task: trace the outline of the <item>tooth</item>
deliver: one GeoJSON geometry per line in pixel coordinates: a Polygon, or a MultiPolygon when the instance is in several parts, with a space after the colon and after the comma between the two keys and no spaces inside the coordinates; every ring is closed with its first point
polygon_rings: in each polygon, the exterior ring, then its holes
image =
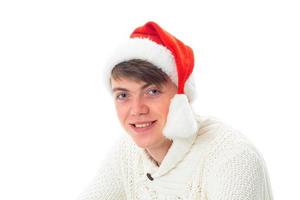
{"type": "Polygon", "coordinates": [[[150,123],[147,123],[143,124],[136,124],[134,125],[138,128],[143,128],[148,126],[152,124],[150,123]]]}

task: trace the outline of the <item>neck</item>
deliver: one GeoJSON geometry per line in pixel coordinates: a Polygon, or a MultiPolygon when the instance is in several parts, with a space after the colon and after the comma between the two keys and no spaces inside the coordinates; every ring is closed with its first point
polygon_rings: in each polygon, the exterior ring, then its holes
{"type": "Polygon", "coordinates": [[[156,163],[159,167],[160,165],[167,153],[172,143],[172,141],[167,139],[166,139],[163,143],[157,146],[152,148],[148,148],[146,149],[148,153],[156,163]]]}

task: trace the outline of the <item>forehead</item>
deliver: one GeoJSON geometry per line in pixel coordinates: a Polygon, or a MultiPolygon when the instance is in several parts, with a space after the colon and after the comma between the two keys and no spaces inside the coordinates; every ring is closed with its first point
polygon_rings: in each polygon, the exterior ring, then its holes
{"type": "Polygon", "coordinates": [[[144,89],[149,86],[153,85],[155,84],[145,82],[143,81],[136,80],[127,78],[113,79],[112,77],[111,82],[111,87],[113,91],[120,90],[133,90],[144,89]]]}

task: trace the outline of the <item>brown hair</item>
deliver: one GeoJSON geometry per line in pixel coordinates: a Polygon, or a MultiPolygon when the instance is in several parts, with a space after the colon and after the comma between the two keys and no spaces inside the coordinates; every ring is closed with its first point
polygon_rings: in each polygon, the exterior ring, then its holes
{"type": "Polygon", "coordinates": [[[132,60],[124,61],[118,64],[113,68],[111,73],[111,77],[116,80],[123,78],[128,78],[137,81],[144,81],[142,82],[158,85],[160,85],[167,82],[169,79],[168,75],[159,68],[151,63],[147,61],[139,59],[130,59],[132,60]]]}

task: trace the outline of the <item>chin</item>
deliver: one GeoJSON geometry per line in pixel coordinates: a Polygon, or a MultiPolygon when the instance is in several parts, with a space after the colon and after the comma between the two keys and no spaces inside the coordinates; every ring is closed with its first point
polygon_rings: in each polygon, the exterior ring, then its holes
{"type": "Polygon", "coordinates": [[[154,133],[145,135],[139,134],[136,133],[131,131],[127,131],[133,141],[138,147],[146,149],[154,146],[158,144],[160,140],[157,137],[154,133]]]}
{"type": "Polygon", "coordinates": [[[152,146],[156,146],[154,145],[158,142],[154,142],[156,141],[152,138],[147,138],[135,137],[131,135],[131,137],[135,144],[141,148],[150,148],[152,146]]]}

